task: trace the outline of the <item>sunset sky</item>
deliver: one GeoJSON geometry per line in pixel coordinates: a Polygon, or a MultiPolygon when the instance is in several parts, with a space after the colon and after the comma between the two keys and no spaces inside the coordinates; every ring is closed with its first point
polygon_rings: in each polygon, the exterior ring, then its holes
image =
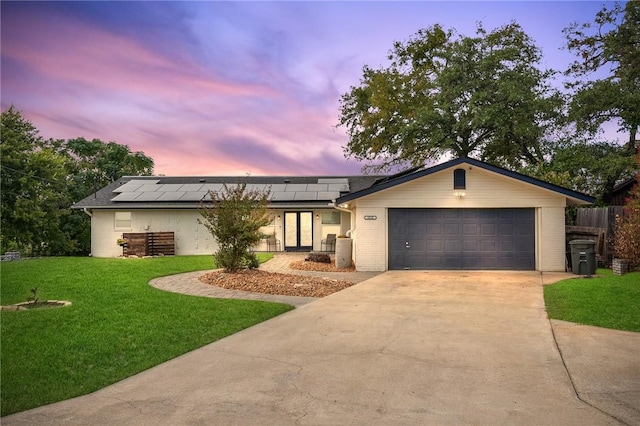
{"type": "Polygon", "coordinates": [[[21,2],[1,1],[1,102],[3,111],[13,105],[36,126],[44,138],[96,138],[128,145],[133,151],[142,151],[155,160],[155,174],[176,175],[326,175],[359,174],[362,165],[342,154],[347,141],[344,129],[335,127],[339,118],[339,97],[359,82],[364,64],[374,68],[387,65],[387,55],[394,41],[406,40],[418,30],[437,23],[471,36],[478,20],[489,30],[516,20],[544,51],[546,68],[564,69],[574,58],[564,47],[563,29],[573,22],[591,21],[604,2],[549,2],[545,1],[479,2],[218,2],[214,1],[180,2],[21,2]]]}

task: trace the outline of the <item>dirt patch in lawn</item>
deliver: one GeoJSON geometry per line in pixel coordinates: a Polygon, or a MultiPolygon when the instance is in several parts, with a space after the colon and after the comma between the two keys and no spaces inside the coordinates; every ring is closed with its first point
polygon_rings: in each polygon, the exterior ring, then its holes
{"type": "Polygon", "coordinates": [[[32,301],[19,303],[17,304],[5,306],[1,306],[0,310],[6,310],[19,311],[37,309],[43,309],[61,307],[70,306],[71,302],[67,301],[47,300],[45,301],[38,301],[34,302],[32,301]]]}
{"type": "Polygon", "coordinates": [[[279,295],[309,297],[323,297],[354,285],[352,282],[300,275],[274,273],[258,270],[244,270],[237,273],[226,273],[219,270],[202,275],[199,279],[204,283],[228,289],[279,295]]]}

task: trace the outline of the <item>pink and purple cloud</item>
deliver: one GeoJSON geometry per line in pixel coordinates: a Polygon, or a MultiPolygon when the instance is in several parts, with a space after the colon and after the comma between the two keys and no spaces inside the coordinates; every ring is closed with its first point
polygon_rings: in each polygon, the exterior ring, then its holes
{"type": "Polygon", "coordinates": [[[344,129],[337,128],[339,97],[358,82],[364,64],[375,68],[386,64],[386,56],[394,41],[404,40],[422,28],[438,23],[469,35],[480,20],[490,29],[514,20],[523,26],[545,52],[545,66],[562,70],[572,59],[570,52],[558,50],[565,44],[561,30],[574,21],[590,21],[603,4],[599,2],[162,2],[1,2],[2,59],[2,110],[14,104],[40,131],[43,138],[96,138],[128,145],[133,151],[142,151],[155,160],[157,174],[177,175],[358,174],[361,164],[343,157],[343,146],[348,142],[344,129]]]}

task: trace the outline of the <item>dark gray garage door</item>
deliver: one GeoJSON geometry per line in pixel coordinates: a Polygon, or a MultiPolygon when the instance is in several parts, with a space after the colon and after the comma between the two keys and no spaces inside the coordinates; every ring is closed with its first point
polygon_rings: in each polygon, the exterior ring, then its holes
{"type": "Polygon", "coordinates": [[[535,226],[534,209],[389,209],[389,269],[422,269],[503,270],[535,270],[535,226]]]}

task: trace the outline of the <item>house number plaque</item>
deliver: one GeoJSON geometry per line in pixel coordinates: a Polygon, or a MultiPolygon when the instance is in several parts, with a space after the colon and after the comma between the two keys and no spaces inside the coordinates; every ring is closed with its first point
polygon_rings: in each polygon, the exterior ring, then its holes
{"type": "Polygon", "coordinates": [[[365,215],[364,218],[364,220],[376,220],[377,218],[377,216],[373,215],[365,215]]]}

